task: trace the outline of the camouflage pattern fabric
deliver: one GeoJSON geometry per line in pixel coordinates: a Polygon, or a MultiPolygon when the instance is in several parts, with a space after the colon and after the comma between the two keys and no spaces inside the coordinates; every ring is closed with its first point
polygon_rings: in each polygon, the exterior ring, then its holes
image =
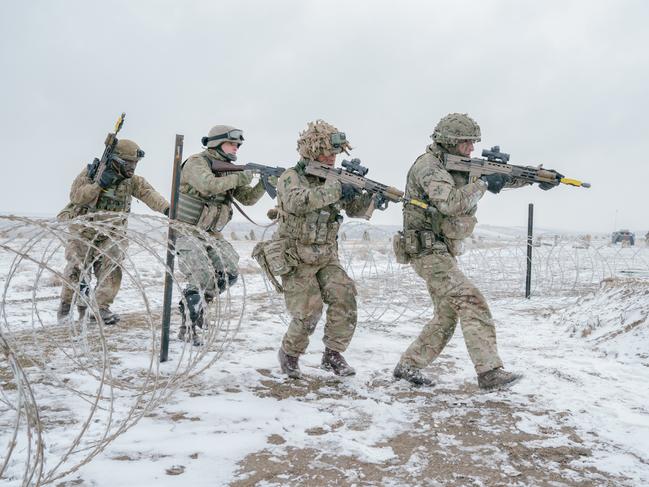
{"type": "MultiPolygon", "coordinates": [[[[217,176],[212,172],[209,160],[227,161],[215,149],[207,149],[202,152],[191,156],[185,161],[182,167],[179,191],[190,196],[202,199],[209,207],[214,207],[217,213],[226,215],[221,226],[225,226],[232,219],[231,197],[246,206],[253,205],[261,199],[265,191],[261,180],[253,187],[246,185],[240,186],[241,173],[222,173],[217,176]]],[[[212,234],[221,230],[216,229],[212,234]]]]}
{"type": "Polygon", "coordinates": [[[107,307],[112,303],[121,285],[122,272],[120,265],[123,259],[127,246],[123,230],[127,223],[126,215],[130,210],[132,197],[136,197],[155,211],[162,212],[169,207],[168,202],[142,176],[133,176],[104,191],[88,177],[88,170],[86,167],[74,180],[70,194],[70,202],[59,214],[58,219],[69,219],[96,211],[90,207],[98,197],[101,204],[105,193],[110,194],[110,205],[124,209],[120,211],[107,211],[107,208],[98,208],[102,212],[90,217],[90,221],[110,221],[112,228],[110,233],[101,233],[79,222],[70,226],[71,234],[66,245],[65,255],[67,263],[63,276],[69,281],[69,285],[64,284],[61,293],[61,302],[70,303],[81,276],[89,282],[90,266],[94,270],[97,281],[95,292],[97,302],[100,307],[107,307]],[[115,218],[116,215],[124,215],[124,218],[115,218]]]}
{"type": "Polygon", "coordinates": [[[188,288],[200,293],[212,296],[218,295],[216,276],[217,272],[224,272],[234,275],[238,275],[238,266],[239,256],[230,243],[220,237],[211,238],[209,242],[192,236],[180,236],[176,243],[176,250],[178,257],[179,268],[187,279],[189,284],[188,288]]]}
{"type": "Polygon", "coordinates": [[[420,368],[425,367],[439,355],[452,336],[459,319],[467,348],[478,374],[502,365],[497,349],[495,328],[488,305],[480,292],[463,274],[458,267],[454,256],[458,254],[462,238],[448,238],[441,229],[450,227],[444,223],[456,218],[474,216],[477,209],[477,203],[486,191],[486,184],[480,180],[469,184],[466,174],[459,173],[449,173],[442,164],[444,149],[439,144],[432,144],[415,162],[408,173],[405,193],[408,198],[421,199],[430,203],[436,211],[428,212],[412,205],[404,206],[404,230],[431,231],[435,234],[435,242],[431,248],[424,250],[418,255],[411,255],[411,264],[419,276],[425,280],[435,308],[434,316],[402,356],[400,361],[405,365],[420,368]]]}
{"type": "Polygon", "coordinates": [[[282,340],[282,349],[289,355],[296,357],[304,353],[308,345],[310,336],[314,331],[323,311],[323,303],[327,304],[326,320],[323,341],[326,347],[342,353],[347,349],[355,330],[357,319],[356,290],[353,282],[338,263],[337,255],[333,255],[325,265],[309,265],[302,263],[291,273],[281,278],[287,308],[292,318],[287,331],[282,340]]]}
{"type": "Polygon", "coordinates": [[[424,279],[434,305],[434,317],[423,329],[420,334],[401,357],[401,363],[412,367],[423,368],[436,359],[453,335],[459,319],[468,352],[478,374],[502,366],[497,349],[495,326],[487,303],[480,291],[467,279],[457,266],[455,259],[447,253],[441,252],[414,258],[411,263],[418,275],[424,279]]]}
{"type": "Polygon", "coordinates": [[[283,351],[292,356],[298,356],[304,352],[323,310],[323,304],[327,304],[324,344],[336,352],[344,352],[350,343],[357,322],[356,305],[356,290],[353,282],[339,264],[337,249],[337,233],[343,218],[339,211],[344,209],[348,216],[362,216],[372,202],[370,194],[360,194],[348,202],[341,201],[341,183],[323,181],[319,178],[305,175],[304,169],[308,161],[303,159],[294,167],[284,172],[278,181],[278,203],[279,227],[273,239],[286,239],[291,254],[289,259],[296,267],[282,278],[286,305],[292,320],[282,342],[283,351]]]}
{"type": "Polygon", "coordinates": [[[89,236],[86,231],[74,237],[70,237],[66,246],[65,255],[67,263],[63,273],[67,283],[62,284],[61,301],[65,303],[71,303],[81,281],[89,282],[93,270],[96,278],[95,298],[99,307],[109,307],[113,302],[121,286],[122,274],[121,265],[129,242],[124,238],[120,238],[114,233],[110,237],[94,232],[95,237],[89,236]]]}

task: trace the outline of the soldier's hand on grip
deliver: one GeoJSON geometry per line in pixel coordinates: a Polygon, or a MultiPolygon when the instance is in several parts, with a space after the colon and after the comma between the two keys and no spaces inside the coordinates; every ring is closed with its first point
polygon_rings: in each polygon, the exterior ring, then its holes
{"type": "Polygon", "coordinates": [[[487,183],[487,190],[494,194],[498,194],[502,189],[505,185],[505,184],[511,180],[510,176],[503,174],[499,174],[498,173],[494,174],[484,175],[480,178],[487,183]]]}
{"type": "Polygon", "coordinates": [[[353,200],[357,195],[361,193],[361,191],[351,184],[347,183],[341,183],[342,194],[341,199],[347,202],[353,200]]]}
{"type": "Polygon", "coordinates": [[[97,182],[99,186],[103,189],[107,188],[122,181],[125,178],[117,171],[116,171],[112,164],[109,164],[104,170],[101,175],[97,182]]]}

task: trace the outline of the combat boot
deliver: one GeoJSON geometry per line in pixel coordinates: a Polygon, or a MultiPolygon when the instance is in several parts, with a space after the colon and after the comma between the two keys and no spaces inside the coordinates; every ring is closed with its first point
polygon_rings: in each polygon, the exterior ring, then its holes
{"type": "MultiPolygon", "coordinates": [[[[99,309],[99,316],[102,322],[106,325],[112,325],[116,324],[120,321],[120,317],[118,314],[114,313],[107,307],[103,307],[99,309]]],[[[89,316],[89,322],[96,322],[96,317],[94,313],[89,316]]]]}
{"type": "Polygon", "coordinates": [[[298,379],[302,378],[301,372],[299,367],[298,358],[290,355],[286,354],[280,346],[278,353],[278,357],[281,369],[287,376],[294,379],[298,379]]]}
{"type": "Polygon", "coordinates": [[[178,307],[181,317],[181,325],[177,337],[179,340],[187,342],[191,341],[193,346],[202,346],[203,342],[196,330],[196,326],[203,327],[203,309],[201,303],[200,295],[195,291],[187,288],[183,293],[188,306],[188,313],[186,312],[185,303],[183,300],[180,301],[178,307]],[[191,325],[187,325],[188,319],[189,314],[189,321],[191,321],[191,325]]]}
{"type": "Polygon", "coordinates": [[[492,390],[509,387],[517,382],[522,378],[522,374],[511,373],[506,371],[501,367],[499,367],[478,375],[478,384],[481,389],[486,390],[492,390]]]}
{"type": "Polygon", "coordinates": [[[402,379],[406,380],[411,383],[418,386],[426,386],[430,387],[435,385],[435,382],[421,373],[421,369],[403,364],[400,361],[395,368],[393,374],[394,377],[398,379],[402,379]]]}
{"type": "Polygon", "coordinates": [[[348,376],[355,375],[355,369],[348,364],[341,353],[325,347],[325,350],[322,357],[321,366],[324,370],[332,371],[339,376],[348,376]]]}
{"type": "Polygon", "coordinates": [[[69,315],[70,313],[71,308],[71,304],[66,302],[61,301],[59,307],[57,311],[57,320],[60,322],[64,321],[69,315]]]}

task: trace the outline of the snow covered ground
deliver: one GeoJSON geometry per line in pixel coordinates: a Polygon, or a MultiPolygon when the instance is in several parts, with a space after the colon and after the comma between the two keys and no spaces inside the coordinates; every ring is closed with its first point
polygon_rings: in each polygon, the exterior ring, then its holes
{"type": "MultiPolygon", "coordinates": [[[[198,352],[172,338],[170,362],[156,364],[163,270],[152,253],[133,244],[129,249],[138,278],[127,279],[114,307],[124,315],[119,326],[104,330],[105,351],[92,349],[97,330],[58,333],[53,323],[58,291],[55,276],[41,275],[42,285],[33,290],[35,267],[26,263],[12,279],[3,306],[10,317],[1,330],[10,343],[37,354],[34,365],[22,362],[38,405],[44,430],[44,471],[50,471],[69,449],[68,462],[55,472],[72,471],[52,485],[132,486],[416,485],[447,486],[610,485],[649,486],[649,292],[647,248],[536,247],[533,299],[523,300],[525,250],[519,241],[493,238],[471,245],[461,264],[488,296],[497,325],[500,351],[507,368],[525,373],[524,379],[508,391],[480,393],[459,329],[442,356],[425,371],[437,380],[435,388],[414,388],[390,375],[401,354],[433,313],[424,285],[408,267],[393,263],[388,236],[377,233],[368,241],[350,239],[341,243],[341,260],[358,283],[359,325],[346,356],[358,375],[342,379],[320,369],[322,322],[301,362],[306,380],[288,381],[278,371],[276,352],[288,322],[281,297],[268,289],[250,256],[254,241],[233,242],[241,255],[242,282],[232,289],[230,308],[222,311],[221,331],[230,333],[227,345],[214,330],[207,349],[198,352]],[[94,443],[102,446],[81,468],[74,469],[94,443]],[[70,353],[65,340],[72,340],[83,353],[70,353]],[[96,392],[101,398],[91,415],[89,405],[96,392]],[[92,418],[82,435],[79,430],[86,418],[92,418]],[[109,379],[96,376],[102,370],[110,370],[109,379]],[[35,332],[33,314],[40,315],[35,332]]],[[[14,433],[16,376],[3,366],[0,370],[0,452],[8,450],[14,433]]],[[[21,485],[27,457],[24,419],[2,485],[21,485]]],[[[50,249],[52,268],[63,265],[60,249],[50,249]]],[[[1,253],[0,264],[4,270],[14,257],[1,253]]],[[[45,245],[37,255],[49,255],[45,245]]],[[[173,315],[174,332],[180,317],[173,315]]]]}

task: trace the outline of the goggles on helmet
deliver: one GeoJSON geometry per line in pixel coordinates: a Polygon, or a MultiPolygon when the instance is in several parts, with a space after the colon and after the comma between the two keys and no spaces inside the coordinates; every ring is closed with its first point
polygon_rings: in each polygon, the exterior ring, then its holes
{"type": "Polygon", "coordinates": [[[217,135],[210,137],[203,137],[202,140],[203,145],[206,146],[208,142],[216,140],[225,139],[228,141],[235,142],[240,144],[243,143],[244,139],[243,135],[243,131],[239,129],[235,129],[227,132],[223,134],[217,135]]]}
{"type": "Polygon", "coordinates": [[[331,134],[330,139],[331,144],[336,153],[339,153],[343,151],[344,147],[347,143],[346,134],[342,132],[338,132],[331,134]]]}

